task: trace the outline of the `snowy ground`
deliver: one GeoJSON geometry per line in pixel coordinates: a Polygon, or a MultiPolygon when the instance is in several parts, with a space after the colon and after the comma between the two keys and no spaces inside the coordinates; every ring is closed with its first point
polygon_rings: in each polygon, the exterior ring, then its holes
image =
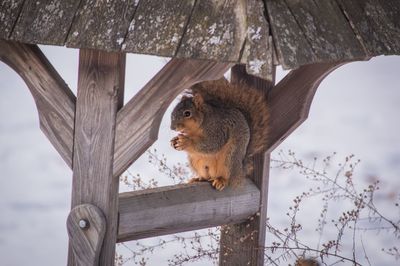
{"type": "MultiPolygon", "coordinates": [[[[8,266],[33,265],[65,265],[67,253],[67,235],[65,227],[65,221],[69,211],[72,174],[39,129],[37,115],[33,99],[20,77],[4,64],[0,63],[0,180],[0,253],[1,265],[8,266]]],[[[324,80],[315,97],[308,120],[277,149],[293,149],[302,158],[322,157],[336,151],[340,158],[352,153],[362,160],[356,176],[362,182],[377,175],[382,181],[382,195],[397,195],[400,188],[400,180],[398,176],[400,172],[400,75],[400,57],[380,57],[367,62],[354,63],[341,67],[324,80]]],[[[271,174],[268,215],[274,223],[284,223],[286,210],[294,196],[304,190],[304,179],[295,174],[282,173],[274,170],[271,174]]],[[[152,57],[130,55],[127,62],[126,85],[126,99],[128,99],[167,62],[163,59],[152,57]]],[[[72,49],[49,47],[44,46],[43,50],[72,89],[76,88],[77,51],[72,49]]],[[[169,148],[169,139],[175,134],[168,129],[168,116],[162,122],[160,141],[154,145],[161,151],[168,154],[169,161],[185,161],[184,155],[169,148]]],[[[378,237],[373,240],[365,243],[373,265],[394,265],[395,261],[387,260],[379,250],[383,243],[389,241],[378,237]]],[[[132,167],[132,171],[151,176],[157,176],[157,172],[148,167],[147,158],[142,158],[132,167]]],[[[166,265],[166,256],[173,254],[176,250],[173,246],[152,256],[149,265],[166,265]]],[[[306,217],[313,213],[313,209],[304,211],[306,217]]],[[[159,180],[161,184],[166,184],[168,180],[159,180]]],[[[389,212],[392,206],[387,206],[389,212]]]]}

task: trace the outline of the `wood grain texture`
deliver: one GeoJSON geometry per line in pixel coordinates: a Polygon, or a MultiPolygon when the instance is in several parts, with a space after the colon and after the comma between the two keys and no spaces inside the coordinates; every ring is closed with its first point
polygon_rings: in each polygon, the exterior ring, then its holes
{"type": "Polygon", "coordinates": [[[400,2],[396,0],[381,0],[377,1],[373,0],[357,1],[337,0],[338,4],[353,30],[353,31],[361,44],[365,49],[368,56],[375,56],[381,54],[400,54],[400,2]]]}
{"type": "Polygon", "coordinates": [[[269,105],[271,114],[270,123],[269,146],[268,151],[271,152],[304,121],[305,121],[308,116],[309,110],[315,93],[322,80],[330,73],[345,63],[343,62],[338,62],[334,63],[322,63],[303,66],[298,69],[292,71],[272,89],[269,95],[269,105]]]}
{"type": "Polygon", "coordinates": [[[268,20],[270,23],[273,39],[276,46],[279,63],[283,66],[284,69],[297,67],[297,66],[306,64],[315,61],[315,56],[306,38],[302,33],[301,28],[286,3],[286,1],[278,0],[265,0],[268,14],[268,20]]]}
{"type": "Polygon", "coordinates": [[[270,37],[269,24],[265,17],[265,7],[263,1],[257,0],[247,0],[247,34],[242,54],[240,61],[242,64],[246,64],[246,73],[269,80],[273,80],[273,57],[274,49],[272,41],[272,35],[270,37]]]}
{"type": "Polygon", "coordinates": [[[154,0],[109,0],[105,1],[89,0],[3,0],[0,4],[0,38],[30,43],[64,45],[80,48],[90,48],[108,51],[120,51],[195,59],[215,60],[224,62],[245,63],[250,74],[271,80],[271,72],[267,66],[271,60],[280,63],[286,69],[293,69],[303,65],[321,62],[363,60],[372,56],[400,54],[400,2],[396,0],[326,0],[322,1],[308,0],[234,0],[230,1],[200,0],[181,1],[177,0],[158,1],[154,0]]]}
{"type": "Polygon", "coordinates": [[[281,63],[284,68],[295,68],[300,65],[321,62],[362,59],[367,57],[365,50],[358,40],[350,24],[335,0],[316,1],[312,0],[302,0],[304,1],[290,0],[281,1],[271,0],[267,2],[268,14],[281,63]]]}
{"type": "Polygon", "coordinates": [[[0,39],[8,39],[10,34],[11,33],[18,18],[21,9],[24,2],[24,0],[4,0],[0,1],[0,39]]]}
{"type": "Polygon", "coordinates": [[[116,139],[114,159],[114,176],[119,176],[124,171],[148,148],[157,140],[158,132],[162,117],[170,104],[183,90],[200,81],[216,79],[220,78],[230,68],[231,64],[197,60],[179,59],[174,58],[169,61],[160,72],[155,75],[118,113],[116,139]]]}
{"type": "MultiPolygon", "coordinates": [[[[251,178],[260,191],[259,208],[256,214],[253,215],[244,222],[223,226],[221,230],[219,265],[233,266],[250,265],[264,266],[265,227],[266,224],[269,174],[269,165],[270,159],[269,152],[265,154],[260,154],[254,157],[254,170],[251,178]]],[[[236,83],[243,81],[248,85],[262,91],[267,95],[273,86],[274,80],[268,81],[246,74],[245,66],[241,65],[236,65],[232,70],[231,82],[236,83]]],[[[275,70],[273,67],[273,77],[275,77],[275,70]]]]}
{"type": "Polygon", "coordinates": [[[236,62],[239,60],[241,51],[246,37],[246,0],[240,0],[224,1],[202,0],[196,2],[194,9],[186,30],[182,39],[181,45],[178,49],[177,57],[192,58],[200,59],[217,60],[228,62],[236,62]]]}
{"type": "Polygon", "coordinates": [[[98,264],[100,252],[106,229],[106,220],[100,209],[90,204],[81,204],[72,209],[67,219],[67,229],[72,248],[74,253],[76,265],[85,266],[97,266],[98,264]],[[83,220],[88,223],[86,228],[81,228],[79,224],[83,220]]]}
{"type": "Polygon", "coordinates": [[[194,0],[183,1],[179,0],[141,0],[135,13],[134,19],[130,22],[129,30],[122,47],[122,51],[149,54],[154,54],[162,56],[173,57],[176,53],[179,44],[191,14],[194,4],[194,0]]]}
{"type": "Polygon", "coordinates": [[[109,0],[105,1],[89,0],[81,0],[80,8],[76,14],[70,30],[66,45],[69,47],[98,49],[108,51],[120,51],[131,21],[137,6],[136,3],[139,1],[131,0],[122,1],[120,0],[109,0]]]}
{"type": "Polygon", "coordinates": [[[207,182],[202,183],[188,184],[146,190],[135,192],[120,193],[119,205],[120,219],[118,233],[118,241],[125,241],[168,234],[216,226],[233,222],[243,221],[256,212],[258,208],[260,193],[256,186],[248,179],[241,187],[234,189],[230,187],[226,188],[222,191],[217,191],[207,182]]]}
{"type": "Polygon", "coordinates": [[[286,0],[289,9],[292,13],[301,29],[301,33],[305,35],[316,58],[315,62],[336,61],[346,58],[352,59],[355,58],[366,58],[363,48],[358,41],[350,25],[335,1],[336,0],[326,0],[322,1],[306,0],[299,1],[295,0],[286,0]]]}
{"type": "Polygon", "coordinates": [[[15,42],[0,40],[0,60],[6,63],[18,73],[27,85],[34,98],[39,115],[40,127],[44,133],[67,164],[71,167],[72,163],[73,133],[75,111],[75,104],[76,98],[67,85],[44,55],[36,45],[28,45],[15,42]]]}
{"type": "Polygon", "coordinates": [[[58,0],[25,0],[22,10],[19,16],[11,37],[11,39],[22,42],[35,44],[38,43],[43,44],[64,45],[68,32],[76,11],[81,0],[66,0],[62,1],[58,0]]]}
{"type": "MultiPolygon", "coordinates": [[[[88,203],[100,207],[107,220],[106,232],[100,257],[99,265],[114,265],[115,247],[117,233],[118,207],[118,189],[119,179],[113,177],[113,163],[116,117],[118,109],[121,105],[121,94],[124,88],[125,54],[117,53],[109,53],[92,50],[81,50],[79,58],[78,92],[77,99],[74,140],[72,197],[72,208],[81,204],[88,203]]],[[[69,265],[74,265],[72,255],[70,251],[69,265]]]]}

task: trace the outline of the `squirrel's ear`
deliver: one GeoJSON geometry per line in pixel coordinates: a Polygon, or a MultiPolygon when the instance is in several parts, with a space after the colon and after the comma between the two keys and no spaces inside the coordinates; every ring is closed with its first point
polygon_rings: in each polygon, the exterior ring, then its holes
{"type": "Polygon", "coordinates": [[[197,93],[193,96],[193,102],[195,106],[197,109],[201,109],[202,106],[204,102],[203,96],[201,94],[197,93]]]}

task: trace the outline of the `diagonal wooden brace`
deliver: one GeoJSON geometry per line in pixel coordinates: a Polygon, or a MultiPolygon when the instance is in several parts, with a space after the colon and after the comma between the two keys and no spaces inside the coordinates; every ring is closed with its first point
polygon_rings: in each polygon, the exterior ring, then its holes
{"type": "Polygon", "coordinates": [[[37,45],[32,45],[2,40],[0,40],[0,60],[6,63],[18,73],[27,85],[35,101],[39,115],[40,128],[50,141],[70,168],[72,166],[73,130],[76,97],[41,51],[37,45]]]}
{"type": "Polygon", "coordinates": [[[106,229],[106,220],[101,210],[96,206],[89,204],[81,204],[72,209],[67,219],[67,229],[70,241],[75,258],[76,265],[89,266],[97,266],[100,252],[106,229]]]}
{"type": "Polygon", "coordinates": [[[306,65],[292,71],[274,87],[273,87],[268,96],[269,105],[271,114],[270,119],[270,133],[268,143],[268,152],[272,152],[276,147],[300,125],[307,119],[312,101],[316,91],[323,79],[336,69],[347,62],[334,62],[332,63],[322,63],[306,65]]]}

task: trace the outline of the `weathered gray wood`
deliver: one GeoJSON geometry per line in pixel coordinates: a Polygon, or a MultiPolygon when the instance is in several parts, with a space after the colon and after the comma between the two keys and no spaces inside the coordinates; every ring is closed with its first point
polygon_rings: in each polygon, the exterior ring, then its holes
{"type": "Polygon", "coordinates": [[[122,50],[126,52],[130,52],[161,55],[162,56],[173,57],[175,54],[191,14],[195,0],[180,1],[182,0],[141,0],[135,13],[134,18],[130,24],[129,31],[122,46],[122,50]]]}
{"type": "Polygon", "coordinates": [[[352,59],[366,57],[365,51],[358,41],[351,27],[337,4],[335,0],[326,0],[322,1],[306,0],[299,1],[295,0],[286,0],[289,10],[291,11],[302,31],[301,34],[305,35],[312,50],[316,57],[316,62],[337,61],[345,58],[352,59]]]}
{"type": "Polygon", "coordinates": [[[331,72],[345,63],[343,62],[338,62],[334,63],[322,63],[303,66],[298,69],[292,71],[272,89],[269,95],[269,105],[271,114],[270,121],[269,147],[268,150],[270,152],[274,149],[302,123],[308,116],[309,110],[315,93],[322,80],[331,72]]]}
{"type": "Polygon", "coordinates": [[[371,0],[359,1],[337,0],[338,4],[348,20],[355,34],[367,52],[368,56],[374,56],[380,54],[400,54],[400,2],[396,0],[383,0],[377,1],[371,0]]]}
{"type": "Polygon", "coordinates": [[[75,106],[76,99],[72,92],[67,85],[40,50],[36,45],[28,45],[15,42],[0,40],[0,60],[6,63],[18,73],[27,85],[34,98],[37,107],[41,129],[67,164],[71,167],[72,163],[73,131],[75,106]]]}
{"type": "Polygon", "coordinates": [[[285,69],[292,68],[315,61],[315,56],[306,38],[302,33],[301,29],[288,7],[285,1],[277,0],[268,0],[266,1],[268,16],[274,41],[277,51],[278,58],[280,63],[285,69]]]}
{"type": "MultiPolygon", "coordinates": [[[[256,214],[253,215],[243,222],[230,225],[222,226],[221,231],[219,265],[223,265],[230,266],[235,265],[239,266],[244,265],[260,266],[264,264],[265,229],[267,213],[268,188],[269,174],[269,166],[270,158],[269,153],[256,155],[254,161],[254,171],[251,178],[260,191],[259,208],[256,214]]],[[[255,88],[261,90],[267,95],[274,84],[274,79],[267,81],[247,74],[244,66],[236,65],[232,70],[231,82],[237,83],[243,81],[255,88]]],[[[273,129],[264,129],[268,131],[273,129]]],[[[273,67],[273,72],[276,70],[273,67]]]]}
{"type": "Polygon", "coordinates": [[[208,61],[178,59],[174,58],[143,87],[121,110],[118,114],[115,150],[114,159],[114,176],[118,176],[149,147],[157,140],[158,132],[162,117],[170,104],[177,96],[181,92],[185,89],[198,82],[206,80],[218,79],[230,68],[231,64],[227,63],[220,63],[208,61]]]}
{"type": "Polygon", "coordinates": [[[338,6],[335,0],[316,1],[312,0],[305,0],[301,1],[293,0],[279,1],[275,0],[267,1],[268,13],[281,62],[284,68],[296,68],[297,66],[311,63],[332,61],[362,59],[367,56],[342,11],[338,6]]]}
{"type": "Polygon", "coordinates": [[[63,45],[82,48],[90,48],[111,51],[122,51],[197,59],[215,60],[227,62],[246,63],[248,71],[252,74],[269,79],[271,75],[263,63],[271,60],[272,47],[276,48],[277,55],[276,59],[287,69],[318,62],[331,62],[339,60],[362,60],[369,57],[384,54],[400,54],[400,2],[396,0],[326,0],[322,1],[308,0],[267,0],[265,9],[261,0],[205,1],[187,1],[169,0],[165,1],[147,0],[106,1],[86,0],[69,0],[65,1],[49,0],[3,0],[0,4],[0,38],[17,40],[22,42],[63,45]],[[270,45],[273,39],[274,45],[270,45]]]}
{"type": "Polygon", "coordinates": [[[125,241],[180,232],[216,226],[229,223],[242,221],[246,219],[257,211],[259,207],[260,192],[257,188],[250,180],[246,180],[241,187],[234,189],[230,187],[226,188],[222,191],[217,191],[207,182],[202,183],[188,184],[146,190],[134,192],[121,193],[119,201],[119,210],[120,214],[118,234],[118,241],[125,241]]]}
{"type": "Polygon", "coordinates": [[[183,37],[181,45],[178,50],[177,56],[179,57],[214,60],[218,60],[228,62],[237,62],[240,58],[240,53],[246,37],[246,0],[221,1],[203,0],[201,1],[196,1],[196,3],[186,31],[183,37]]]}
{"type": "Polygon", "coordinates": [[[68,32],[76,11],[81,0],[69,0],[65,1],[55,0],[25,0],[22,10],[18,18],[18,20],[12,33],[11,39],[23,42],[37,44],[35,43],[47,44],[64,45],[68,32]]]}
{"type": "Polygon", "coordinates": [[[24,0],[4,0],[0,1],[0,38],[8,39],[9,36],[13,29],[23,4],[24,0]]]}
{"type": "MultiPolygon", "coordinates": [[[[125,54],[117,53],[109,53],[92,50],[81,50],[79,64],[78,87],[74,139],[73,168],[72,197],[72,208],[80,204],[89,203],[100,208],[105,216],[107,221],[106,232],[101,252],[99,265],[114,266],[115,247],[117,232],[118,208],[118,187],[119,179],[113,177],[113,159],[116,121],[116,116],[118,109],[121,105],[121,94],[123,93],[125,65],[125,54]]],[[[72,253],[70,251],[69,265],[74,265],[72,253]]]]}
{"type": "Polygon", "coordinates": [[[122,0],[109,0],[105,1],[89,0],[81,0],[80,7],[74,19],[66,44],[68,47],[89,48],[111,51],[119,51],[125,38],[130,23],[134,15],[138,1],[132,0],[120,1],[122,0]]]}
{"type": "Polygon", "coordinates": [[[274,49],[272,41],[272,36],[270,36],[269,25],[264,15],[265,9],[263,1],[255,0],[247,0],[247,35],[242,55],[240,61],[242,64],[246,64],[246,69],[247,73],[255,76],[269,80],[273,80],[273,57],[274,49]]]}
{"type": "Polygon", "coordinates": [[[106,229],[106,220],[100,209],[90,204],[81,204],[72,209],[67,219],[67,229],[72,248],[74,253],[76,265],[85,266],[97,266],[101,249],[106,229]]]}

